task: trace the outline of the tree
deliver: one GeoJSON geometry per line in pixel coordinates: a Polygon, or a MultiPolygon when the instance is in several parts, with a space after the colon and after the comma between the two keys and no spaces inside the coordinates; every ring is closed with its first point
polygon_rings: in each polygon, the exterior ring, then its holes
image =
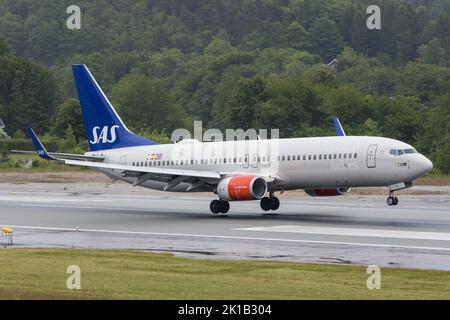
{"type": "Polygon", "coordinates": [[[237,93],[225,107],[223,111],[223,118],[222,125],[226,128],[243,129],[245,130],[253,127],[253,116],[257,105],[267,100],[267,95],[264,83],[260,78],[252,79],[245,79],[243,78],[239,80],[237,93]]]}
{"type": "Polygon", "coordinates": [[[183,109],[172,101],[162,80],[149,78],[143,75],[131,74],[120,81],[115,85],[112,91],[111,98],[117,108],[117,110],[124,120],[129,126],[139,130],[143,129],[164,131],[169,132],[177,128],[186,128],[189,124],[188,118],[183,109]]]}
{"type": "Polygon", "coordinates": [[[71,131],[77,141],[81,141],[86,139],[81,110],[80,104],[78,100],[74,99],[67,99],[63,104],[59,106],[57,110],[53,121],[53,125],[51,131],[52,134],[58,137],[66,137],[67,129],[70,125],[71,131]]]}
{"type": "Polygon", "coordinates": [[[2,59],[0,56],[0,69],[10,71],[4,74],[6,78],[0,79],[0,111],[4,120],[8,125],[5,130],[10,134],[19,129],[24,130],[29,127],[33,127],[38,133],[42,133],[48,130],[56,105],[57,98],[56,93],[57,92],[56,85],[50,72],[42,67],[26,60],[20,60],[13,58],[2,59]]]}
{"type": "Polygon", "coordinates": [[[336,23],[332,20],[326,17],[322,17],[316,19],[311,27],[309,31],[311,35],[311,40],[314,54],[315,52],[322,57],[323,61],[327,63],[334,59],[342,49],[344,45],[342,38],[338,31],[336,23]]]}
{"type": "Polygon", "coordinates": [[[434,38],[425,45],[420,46],[418,50],[420,55],[419,62],[427,64],[444,65],[448,62],[446,60],[446,55],[445,51],[440,44],[439,40],[436,38],[434,38]]]}

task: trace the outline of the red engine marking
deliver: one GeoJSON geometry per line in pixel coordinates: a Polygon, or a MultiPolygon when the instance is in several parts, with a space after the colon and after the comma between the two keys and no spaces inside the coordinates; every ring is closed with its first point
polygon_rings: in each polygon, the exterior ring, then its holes
{"type": "Polygon", "coordinates": [[[234,200],[250,200],[254,199],[251,192],[250,188],[250,184],[252,180],[253,180],[255,176],[253,175],[240,175],[242,176],[238,176],[231,178],[228,184],[228,193],[230,197],[234,200]]]}

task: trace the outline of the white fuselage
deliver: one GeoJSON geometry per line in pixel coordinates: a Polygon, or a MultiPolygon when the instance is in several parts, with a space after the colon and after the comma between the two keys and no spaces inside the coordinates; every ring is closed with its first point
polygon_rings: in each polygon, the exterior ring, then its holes
{"type": "MultiPolygon", "coordinates": [[[[276,184],[271,190],[283,190],[338,187],[354,187],[385,186],[403,182],[411,182],[429,171],[433,165],[428,159],[415,151],[412,146],[397,140],[379,137],[359,136],[340,136],[336,137],[297,138],[270,140],[254,140],[201,143],[195,140],[190,140],[172,144],[132,147],[85,153],[89,155],[100,155],[105,157],[104,162],[136,166],[142,166],[218,172],[224,175],[230,174],[255,174],[276,178],[276,184]],[[410,153],[392,154],[391,150],[410,150],[410,153]]],[[[119,170],[99,169],[113,178],[133,183],[134,177],[124,177],[119,170]]],[[[163,190],[166,182],[162,181],[148,180],[140,186],[159,190],[163,190]]],[[[169,191],[184,192],[193,181],[179,184],[169,191]]],[[[202,191],[200,188],[192,191],[202,191]]]]}

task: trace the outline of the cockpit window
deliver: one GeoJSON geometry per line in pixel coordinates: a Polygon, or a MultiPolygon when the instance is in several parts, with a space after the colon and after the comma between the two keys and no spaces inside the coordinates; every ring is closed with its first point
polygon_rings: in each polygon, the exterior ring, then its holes
{"type": "Polygon", "coordinates": [[[398,156],[405,154],[410,154],[418,152],[414,149],[390,149],[390,152],[389,152],[391,155],[398,156]]]}

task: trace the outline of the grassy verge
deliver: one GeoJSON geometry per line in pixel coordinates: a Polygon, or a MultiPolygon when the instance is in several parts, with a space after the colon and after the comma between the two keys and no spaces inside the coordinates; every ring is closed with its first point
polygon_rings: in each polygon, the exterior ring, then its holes
{"type": "Polygon", "coordinates": [[[0,249],[0,299],[135,299],[432,299],[450,299],[450,272],[386,268],[382,269],[381,290],[368,290],[366,286],[367,275],[365,267],[356,266],[259,261],[207,260],[181,258],[166,254],[160,254],[131,251],[113,251],[70,249],[0,249]],[[78,265],[81,269],[81,290],[70,291],[66,287],[67,276],[66,270],[69,265],[78,265]]]}
{"type": "Polygon", "coordinates": [[[36,155],[30,154],[10,154],[9,159],[7,163],[0,163],[0,172],[32,172],[67,171],[84,171],[89,169],[84,167],[63,165],[63,164],[52,161],[43,160],[36,155]],[[29,160],[33,160],[33,164],[31,168],[25,168],[24,166],[29,160]]]}

